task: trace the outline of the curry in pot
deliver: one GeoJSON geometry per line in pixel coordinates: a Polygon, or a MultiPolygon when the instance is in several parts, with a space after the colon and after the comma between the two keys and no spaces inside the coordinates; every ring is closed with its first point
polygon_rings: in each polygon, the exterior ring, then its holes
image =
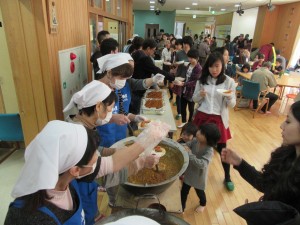
{"type": "Polygon", "coordinates": [[[154,168],[151,169],[145,168],[141,170],[136,174],[129,177],[128,180],[129,183],[145,185],[146,184],[157,184],[169,179],[173,177],[177,174],[178,174],[181,169],[182,168],[184,159],[180,151],[174,148],[167,145],[161,144],[158,145],[165,149],[166,153],[164,156],[160,158],[160,160],[158,164],[158,171],[154,168]]]}

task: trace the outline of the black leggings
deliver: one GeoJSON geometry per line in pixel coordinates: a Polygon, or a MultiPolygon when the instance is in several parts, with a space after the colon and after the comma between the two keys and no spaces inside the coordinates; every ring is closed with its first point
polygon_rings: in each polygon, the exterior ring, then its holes
{"type": "Polygon", "coordinates": [[[192,120],[193,115],[194,111],[194,107],[195,103],[190,101],[189,101],[183,97],[181,97],[181,109],[182,119],[182,123],[186,123],[187,121],[187,109],[186,109],[188,105],[189,115],[188,123],[189,122],[193,121],[192,120]]]}
{"type": "MultiPolygon", "coordinates": [[[[229,164],[222,162],[223,170],[224,168],[225,178],[225,182],[229,182],[231,181],[230,176],[230,164],[229,164]]],[[[217,149],[216,149],[219,154],[221,155],[221,152],[223,148],[226,148],[226,143],[218,143],[217,145],[217,149]]]]}
{"type": "MultiPolygon", "coordinates": [[[[181,198],[183,212],[185,210],[187,197],[189,193],[191,186],[190,186],[183,182],[182,188],[181,191],[181,198]]],[[[194,188],[198,197],[199,197],[201,207],[202,206],[206,206],[206,195],[204,191],[205,190],[202,190],[194,188]]]]}

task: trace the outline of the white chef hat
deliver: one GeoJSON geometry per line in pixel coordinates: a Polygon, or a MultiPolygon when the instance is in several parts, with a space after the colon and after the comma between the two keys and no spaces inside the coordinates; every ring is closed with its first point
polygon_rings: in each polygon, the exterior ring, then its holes
{"type": "Polygon", "coordinates": [[[64,108],[63,112],[65,112],[69,110],[75,106],[77,103],[77,107],[80,111],[80,109],[89,107],[95,105],[99,102],[104,100],[111,94],[112,90],[105,84],[97,80],[93,80],[93,81],[84,86],[81,90],[75,93],[72,97],[68,105],[64,108]]]}
{"type": "Polygon", "coordinates": [[[87,133],[85,128],[81,125],[55,120],[49,122],[44,128],[31,142],[25,150],[25,163],[23,167],[19,178],[14,187],[11,195],[15,198],[23,196],[37,192],[39,190],[55,188],[57,182],[60,174],[66,171],[77,164],[82,158],[86,150],[87,144],[87,133]]]}
{"type": "Polygon", "coordinates": [[[100,74],[106,71],[114,68],[124,64],[129,63],[129,61],[133,60],[129,53],[118,53],[116,54],[109,54],[101,57],[97,59],[99,70],[97,73],[100,74]]]}
{"type": "Polygon", "coordinates": [[[152,225],[160,225],[160,224],[153,220],[149,218],[142,216],[138,216],[132,215],[134,216],[128,216],[118,220],[114,222],[108,223],[105,224],[108,225],[130,225],[135,224],[152,225]]]}

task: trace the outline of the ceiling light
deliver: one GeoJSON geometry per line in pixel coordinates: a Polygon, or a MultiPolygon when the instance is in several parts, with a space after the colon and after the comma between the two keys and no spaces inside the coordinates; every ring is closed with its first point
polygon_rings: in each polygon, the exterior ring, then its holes
{"type": "Polygon", "coordinates": [[[184,9],[188,10],[191,8],[187,7],[184,9]]]}
{"type": "Polygon", "coordinates": [[[154,8],[150,8],[150,10],[154,11],[154,8]]]}
{"type": "Polygon", "coordinates": [[[192,3],[192,5],[196,6],[197,5],[199,4],[197,3],[192,3]]]}
{"type": "Polygon", "coordinates": [[[240,7],[240,4],[235,4],[234,7],[240,7]]]}
{"type": "Polygon", "coordinates": [[[258,2],[265,1],[263,0],[255,0],[258,2]]]}
{"type": "Polygon", "coordinates": [[[213,11],[211,11],[212,14],[216,14],[215,13],[214,9],[213,11]]]}
{"type": "Polygon", "coordinates": [[[223,11],[227,11],[226,10],[225,8],[223,8],[219,10],[223,11]]]}
{"type": "Polygon", "coordinates": [[[196,15],[192,15],[194,16],[191,18],[195,19],[196,17],[196,15]]]}
{"type": "Polygon", "coordinates": [[[151,5],[150,8],[154,8],[156,6],[151,5]]]}
{"type": "Polygon", "coordinates": [[[150,1],[150,4],[155,4],[155,1],[150,1]]]}

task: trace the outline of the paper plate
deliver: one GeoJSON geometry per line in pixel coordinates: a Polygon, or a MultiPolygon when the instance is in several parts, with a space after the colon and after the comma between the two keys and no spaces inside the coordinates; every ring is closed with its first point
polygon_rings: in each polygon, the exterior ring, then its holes
{"type": "Polygon", "coordinates": [[[187,66],[191,63],[189,62],[184,62],[184,65],[187,66]]]}
{"type": "MultiPolygon", "coordinates": [[[[160,157],[164,156],[166,153],[166,152],[165,148],[163,148],[159,146],[161,151],[159,151],[159,152],[154,149],[151,151],[152,156],[153,155],[156,155],[160,157]]],[[[158,147],[157,145],[156,147],[158,147]]]]}
{"type": "Polygon", "coordinates": [[[229,90],[223,89],[217,89],[217,92],[224,96],[228,96],[227,97],[232,95],[232,91],[230,90],[230,93],[225,93],[229,91],[229,90]]]}
{"type": "Polygon", "coordinates": [[[184,60],[180,61],[177,61],[176,64],[179,64],[177,65],[182,64],[184,63],[184,60]]]}
{"type": "Polygon", "coordinates": [[[181,77],[176,77],[175,80],[181,81],[185,81],[185,78],[181,77]]]}

